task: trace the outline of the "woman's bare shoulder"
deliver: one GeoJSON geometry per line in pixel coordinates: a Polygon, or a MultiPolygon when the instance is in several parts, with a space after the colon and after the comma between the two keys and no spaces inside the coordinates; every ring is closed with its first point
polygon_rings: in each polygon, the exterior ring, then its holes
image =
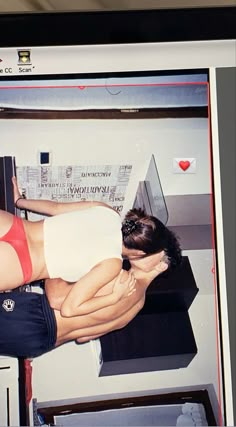
{"type": "Polygon", "coordinates": [[[121,271],[122,267],[122,260],[121,258],[117,258],[113,257],[115,258],[108,258],[101,261],[95,266],[93,267],[95,268],[99,268],[108,269],[112,271],[113,271],[113,275],[115,275],[119,273],[121,271]]]}

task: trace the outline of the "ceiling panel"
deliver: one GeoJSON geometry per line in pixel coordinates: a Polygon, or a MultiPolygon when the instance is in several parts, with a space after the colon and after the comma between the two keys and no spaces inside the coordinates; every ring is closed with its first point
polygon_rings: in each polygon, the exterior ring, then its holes
{"type": "Polygon", "coordinates": [[[160,0],[12,0],[8,1],[4,0],[0,0],[0,12],[20,12],[27,11],[31,12],[36,11],[62,11],[85,10],[107,10],[138,9],[163,8],[199,7],[230,6],[235,6],[235,0],[160,0]]]}

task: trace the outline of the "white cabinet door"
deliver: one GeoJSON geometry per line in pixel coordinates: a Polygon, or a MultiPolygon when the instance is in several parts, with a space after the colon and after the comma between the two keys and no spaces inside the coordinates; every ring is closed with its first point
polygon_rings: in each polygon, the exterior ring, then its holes
{"type": "Polygon", "coordinates": [[[6,358],[0,356],[0,425],[4,426],[8,426],[19,425],[19,399],[18,376],[18,360],[13,358],[6,358]]]}

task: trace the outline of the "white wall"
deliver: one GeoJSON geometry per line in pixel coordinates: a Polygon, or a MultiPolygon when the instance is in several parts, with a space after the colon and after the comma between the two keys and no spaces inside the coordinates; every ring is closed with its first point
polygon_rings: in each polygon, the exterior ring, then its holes
{"type": "Polygon", "coordinates": [[[138,183],[145,178],[151,154],[155,155],[164,195],[193,194],[210,193],[208,136],[207,125],[207,119],[165,119],[163,120],[84,120],[43,121],[25,120],[1,120],[1,138],[0,155],[16,155],[17,166],[37,165],[37,154],[39,150],[52,150],[53,165],[70,165],[81,164],[88,165],[129,163],[134,165],[127,195],[126,204],[127,209],[132,206],[138,183]],[[197,158],[197,174],[173,174],[173,158],[197,158]]]}
{"type": "MultiPolygon", "coordinates": [[[[164,195],[205,194],[210,192],[208,130],[207,119],[165,119],[161,120],[86,120],[68,121],[0,120],[1,138],[0,155],[14,155],[18,166],[37,165],[37,150],[51,150],[53,155],[53,165],[111,164],[130,163],[134,165],[125,205],[127,209],[132,205],[138,182],[145,177],[151,154],[155,155],[164,195]],[[173,174],[172,163],[175,157],[197,158],[197,174],[173,174]]],[[[69,343],[33,361],[33,396],[40,402],[95,396],[129,392],[157,391],[188,386],[194,387],[203,384],[213,384],[217,395],[218,391],[218,378],[215,305],[212,272],[212,251],[193,251],[188,253],[195,277],[200,291],[190,309],[190,316],[198,349],[198,353],[187,368],[178,370],[135,374],[98,378],[95,358],[90,344],[80,345],[69,343]]]]}

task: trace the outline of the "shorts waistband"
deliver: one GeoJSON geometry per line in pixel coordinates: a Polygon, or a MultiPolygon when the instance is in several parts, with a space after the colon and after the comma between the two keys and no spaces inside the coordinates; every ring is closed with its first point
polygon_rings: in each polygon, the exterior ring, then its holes
{"type": "Polygon", "coordinates": [[[50,306],[47,297],[43,293],[42,298],[42,307],[44,314],[46,321],[47,319],[48,335],[48,348],[49,350],[55,347],[55,346],[57,339],[57,326],[54,311],[50,306]]]}

